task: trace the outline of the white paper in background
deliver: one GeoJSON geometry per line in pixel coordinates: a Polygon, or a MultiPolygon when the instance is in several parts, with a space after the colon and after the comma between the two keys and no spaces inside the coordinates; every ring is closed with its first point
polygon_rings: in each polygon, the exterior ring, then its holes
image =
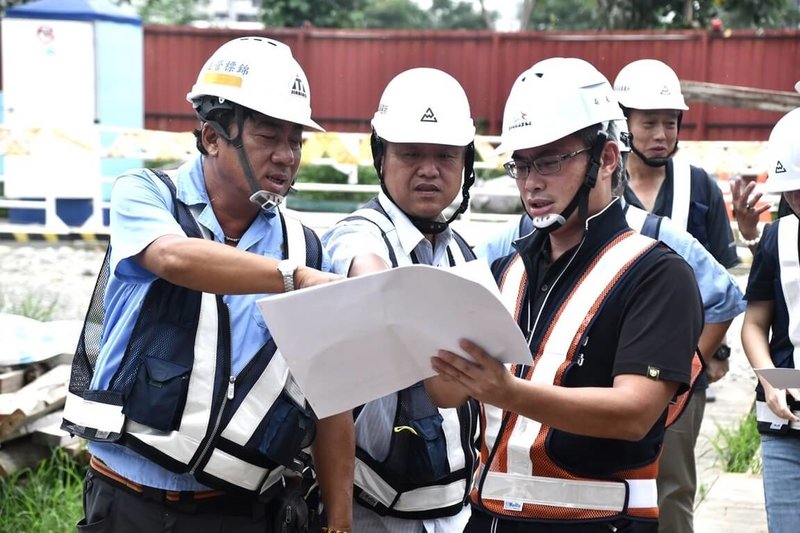
{"type": "Polygon", "coordinates": [[[274,338],[294,377],[319,417],[330,416],[394,392],[433,375],[430,359],[441,348],[467,356],[458,346],[458,339],[468,338],[505,363],[531,363],[532,359],[526,341],[514,320],[498,298],[499,292],[487,265],[481,261],[473,261],[452,269],[445,269],[422,265],[411,265],[260,299],[258,305],[274,338]]]}
{"type": "Polygon", "coordinates": [[[65,353],[74,353],[78,343],[83,324],[82,320],[66,320],[43,322],[23,316],[5,313],[0,313],[0,366],[10,366],[27,364],[41,361],[65,353]]]}
{"type": "Polygon", "coordinates": [[[763,368],[761,369],[755,369],[756,374],[762,377],[771,385],[775,388],[781,389],[794,388],[800,388],[800,369],[780,368],[763,368]]]}

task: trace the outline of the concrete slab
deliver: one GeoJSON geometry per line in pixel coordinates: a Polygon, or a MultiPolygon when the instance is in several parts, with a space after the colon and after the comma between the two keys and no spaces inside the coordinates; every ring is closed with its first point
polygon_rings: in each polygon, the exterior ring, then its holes
{"type": "Polygon", "coordinates": [[[704,501],[697,510],[695,516],[695,531],[699,533],[712,532],[739,533],[764,533],[768,532],[764,508],[762,481],[761,475],[724,473],[720,475],[707,494],[704,501]]]}
{"type": "MultiPolygon", "coordinates": [[[[743,315],[739,315],[729,329],[728,342],[732,349],[729,373],[719,382],[712,386],[716,394],[716,400],[707,404],[703,421],[695,450],[698,479],[698,495],[695,502],[695,532],[700,533],[714,532],[737,533],[768,532],[765,512],[762,479],[760,474],[737,474],[723,472],[714,444],[718,439],[720,427],[733,431],[751,410],[755,395],[754,390],[756,378],[745,356],[741,345],[740,334],[743,315]]],[[[747,266],[734,275],[743,290],[746,285],[747,266]]]]}

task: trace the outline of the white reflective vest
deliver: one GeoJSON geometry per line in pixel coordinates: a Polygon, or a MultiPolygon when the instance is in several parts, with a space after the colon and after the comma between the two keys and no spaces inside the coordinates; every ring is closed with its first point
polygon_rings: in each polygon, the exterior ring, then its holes
{"type": "MultiPolygon", "coordinates": [[[[790,340],[793,346],[793,360],[796,366],[800,358],[800,254],[798,250],[800,219],[792,214],[780,218],[778,224],[778,258],[780,274],[780,284],[787,307],[789,319],[788,332],[790,340]]],[[[777,431],[788,429],[796,431],[800,430],[800,423],[792,422],[775,414],[769,407],[765,401],[756,400],[756,417],[760,427],[768,430],[777,431]]],[[[800,410],[793,410],[794,414],[800,416],[800,410]]]]}
{"type": "Polygon", "coordinates": [[[686,230],[688,226],[689,213],[691,202],[691,167],[688,161],[686,161],[680,156],[675,156],[672,160],[672,167],[673,171],[672,182],[672,202],[670,219],[678,225],[682,229],[686,230]]]}
{"type": "MultiPolygon", "coordinates": [[[[437,518],[454,515],[463,510],[471,485],[476,463],[475,433],[477,429],[477,407],[472,400],[458,408],[441,409],[434,406],[420,386],[423,397],[416,396],[429,412],[441,415],[441,438],[445,440],[444,450],[446,465],[437,465],[447,469],[434,480],[412,480],[408,472],[414,468],[407,462],[403,471],[392,463],[405,456],[393,454],[401,439],[410,438],[408,432],[386,427],[391,433],[388,456],[380,461],[374,458],[357,442],[354,475],[354,494],[357,502],[379,514],[410,519],[437,518]]],[[[393,267],[409,265],[415,262],[414,258],[404,253],[395,225],[375,198],[363,208],[356,211],[344,220],[366,220],[379,227],[393,267]]],[[[453,239],[448,243],[447,252],[450,266],[461,264],[476,257],[461,236],[453,231],[453,239]]],[[[360,411],[356,419],[356,429],[365,424],[371,428],[378,423],[373,417],[372,406],[379,406],[370,402],[360,411]]],[[[391,418],[398,419],[402,395],[415,388],[411,387],[395,394],[398,403],[391,418]]],[[[385,412],[376,418],[384,419],[385,412]]]]}

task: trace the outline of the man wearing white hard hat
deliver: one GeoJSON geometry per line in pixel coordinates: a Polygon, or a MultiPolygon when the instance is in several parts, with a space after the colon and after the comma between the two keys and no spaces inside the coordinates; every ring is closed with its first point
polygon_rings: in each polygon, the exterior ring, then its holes
{"type": "Polygon", "coordinates": [[[317,421],[291,375],[254,303],[259,298],[340,278],[327,271],[330,263],[314,233],[277,210],[292,183],[299,165],[303,128],[322,129],[311,119],[310,90],[306,76],[286,45],[268,38],[244,37],[225,43],[209,57],[187,97],[201,122],[195,134],[200,154],[180,167],[173,177],[147,169],[132,170],[116,179],[111,198],[111,232],[107,284],[100,278],[74,364],[63,427],[90,440],[91,460],[85,483],[84,518],[78,526],[96,531],[137,532],[147,531],[242,532],[302,531],[308,525],[310,513],[303,496],[312,482],[310,444],[330,527],[350,531],[353,433],[350,412],[317,421]],[[99,322],[104,317],[102,339],[99,343],[99,322]]]}
{"type": "MultiPolygon", "coordinates": [[[[372,120],[372,148],[374,164],[383,189],[379,196],[334,226],[322,237],[337,273],[354,276],[412,264],[448,267],[474,259],[473,253],[462,237],[449,225],[467,206],[469,189],[473,182],[473,142],[475,131],[467,96],[457,80],[439,69],[415,68],[397,74],[385,87],[372,120]],[[444,213],[460,195],[459,207],[452,213],[444,213]]],[[[468,402],[458,408],[438,409],[427,396],[422,381],[406,389],[375,400],[355,410],[356,446],[354,529],[372,533],[390,532],[439,533],[462,531],[470,513],[467,498],[476,465],[477,404],[468,402]]],[[[381,346],[375,346],[375,364],[380,365],[381,346]]]]}
{"type": "MultiPolygon", "coordinates": [[[[800,201],[800,109],[795,109],[780,119],[772,130],[767,147],[768,178],[762,190],[771,193],[780,193],[791,211],[765,227],[750,272],[746,293],[747,307],[742,330],[742,341],[746,356],[754,369],[777,368],[793,369],[798,367],[800,308],[800,255],[798,244],[800,201]]],[[[800,388],[778,388],[760,375],[756,390],[756,417],[761,440],[764,491],[769,531],[773,533],[786,533],[800,531],[800,515],[797,511],[800,467],[800,388]]]]}
{"type": "MultiPolygon", "coordinates": [[[[628,179],[624,196],[630,204],[670,219],[701,242],[724,268],[731,268],[740,262],[721,190],[716,183],[702,168],[689,164],[678,152],[679,135],[684,113],[689,109],[683,98],[679,79],[670,66],[656,59],[641,59],[632,62],[621,69],[614,82],[615,92],[626,116],[632,136],[632,152],[626,164],[628,179]]],[[[693,531],[693,513],[696,479],[694,449],[704,412],[708,385],[723,378],[729,367],[730,348],[724,342],[731,320],[705,324],[698,346],[706,364],[706,371],[699,380],[684,415],[666,436],[659,474],[659,504],[661,511],[661,532],[666,533],[689,533],[693,531]]]]}
{"type": "Polygon", "coordinates": [[[459,405],[469,397],[481,401],[480,465],[471,494],[472,516],[465,532],[512,532],[657,531],[658,514],[655,475],[665,424],[676,415],[667,407],[691,382],[694,349],[702,324],[701,302],[690,267],[669,248],[628,228],[621,205],[612,193],[620,178],[617,121],[624,119],[609,82],[591,64],[579,59],[565,59],[571,66],[560,69],[528,69],[517,78],[506,101],[500,151],[512,154],[505,170],[514,178],[536,231],[515,242],[516,252],[492,265],[503,299],[528,340],[534,364],[505,366],[491,356],[492,346],[480,347],[463,338],[459,345],[474,361],[442,349],[432,359],[439,376],[425,381],[429,392],[440,406],[459,405]]]}
{"type": "Polygon", "coordinates": [[[684,100],[678,77],[668,65],[653,59],[641,59],[628,64],[619,73],[614,83],[615,92],[626,116],[632,137],[632,152],[625,167],[629,177],[626,192],[628,202],[663,216],[668,216],[696,237],[724,267],[730,268],[739,263],[721,191],[705,171],[673,157],[678,153],[679,134],[684,112],[689,109],[684,100]]]}

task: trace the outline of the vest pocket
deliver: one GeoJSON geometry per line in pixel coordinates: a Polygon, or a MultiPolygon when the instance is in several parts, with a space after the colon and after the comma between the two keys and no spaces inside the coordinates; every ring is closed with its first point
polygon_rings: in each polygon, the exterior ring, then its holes
{"type": "Polygon", "coordinates": [[[309,414],[281,394],[275,401],[262,423],[263,429],[260,440],[256,444],[257,450],[271,461],[289,467],[293,466],[293,460],[302,449],[310,444],[315,424],[309,414]]]}
{"type": "Polygon", "coordinates": [[[190,367],[173,362],[152,357],[145,357],[137,372],[136,378],[126,402],[123,407],[123,413],[132,420],[158,430],[165,431],[177,430],[180,424],[188,390],[190,367]]]}
{"type": "Polygon", "coordinates": [[[422,484],[434,482],[448,474],[448,465],[446,441],[442,425],[444,420],[441,415],[437,414],[426,418],[411,421],[410,425],[416,433],[406,432],[409,440],[409,453],[408,458],[409,462],[408,475],[412,482],[422,484]]]}

